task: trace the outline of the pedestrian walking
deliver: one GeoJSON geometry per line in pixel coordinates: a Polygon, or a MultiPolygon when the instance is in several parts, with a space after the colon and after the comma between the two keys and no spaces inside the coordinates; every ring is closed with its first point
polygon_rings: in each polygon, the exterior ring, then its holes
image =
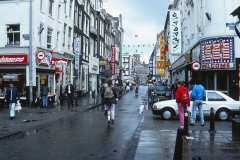
{"type": "Polygon", "coordinates": [[[64,98],[63,93],[63,83],[61,79],[59,89],[60,92],[59,94],[59,98],[61,109],[63,105],[63,96],[64,98]]]}
{"type": "Polygon", "coordinates": [[[110,106],[110,112],[112,123],[113,124],[114,124],[115,112],[115,106],[117,103],[117,99],[116,101],[117,95],[115,88],[112,85],[112,80],[109,80],[108,83],[107,87],[104,88],[102,93],[101,96],[103,100],[102,103],[107,106],[110,106]]]}
{"type": "Polygon", "coordinates": [[[20,95],[17,88],[13,86],[15,85],[11,82],[10,81],[9,87],[6,91],[4,99],[4,102],[8,103],[10,114],[10,118],[12,121],[15,117],[15,110],[16,102],[20,102],[20,95]]]}
{"type": "Polygon", "coordinates": [[[184,127],[184,113],[186,109],[187,111],[187,107],[191,106],[190,105],[190,99],[188,89],[185,87],[183,82],[182,81],[178,81],[177,84],[178,88],[176,92],[176,101],[178,108],[179,115],[180,125],[180,129],[183,129],[184,127]]]}
{"type": "Polygon", "coordinates": [[[203,110],[202,106],[203,102],[206,98],[206,94],[205,89],[200,83],[200,79],[198,78],[196,78],[195,81],[195,85],[192,89],[192,91],[190,97],[191,101],[193,101],[192,112],[192,122],[188,125],[193,126],[194,126],[196,121],[196,111],[198,107],[199,113],[200,118],[201,126],[205,126],[204,119],[203,110]]]}
{"type": "Polygon", "coordinates": [[[71,81],[69,81],[67,86],[65,88],[65,93],[67,94],[68,104],[68,108],[70,108],[70,102],[72,107],[73,107],[73,102],[74,88],[72,84],[71,85],[71,81]]]}
{"type": "Polygon", "coordinates": [[[48,84],[44,84],[41,88],[42,100],[42,106],[48,108],[49,108],[48,105],[48,97],[49,89],[47,85],[48,84]]]}
{"type": "Polygon", "coordinates": [[[188,86],[188,90],[191,91],[192,91],[192,87],[193,88],[195,84],[194,84],[193,80],[190,80],[188,86]]]}
{"type": "Polygon", "coordinates": [[[177,82],[177,79],[172,85],[171,89],[172,91],[173,99],[177,98],[176,97],[177,85],[178,80],[177,82]]]}
{"type": "Polygon", "coordinates": [[[62,79],[58,85],[57,83],[57,92],[58,100],[56,101],[60,102],[60,108],[62,108],[63,104],[63,84],[62,79]]]}

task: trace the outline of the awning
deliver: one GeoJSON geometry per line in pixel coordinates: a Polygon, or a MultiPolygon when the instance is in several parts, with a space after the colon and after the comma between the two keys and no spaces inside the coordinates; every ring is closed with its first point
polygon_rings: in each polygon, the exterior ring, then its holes
{"type": "Polygon", "coordinates": [[[58,74],[63,74],[63,72],[62,68],[58,67],[55,67],[55,73],[58,74]]]}

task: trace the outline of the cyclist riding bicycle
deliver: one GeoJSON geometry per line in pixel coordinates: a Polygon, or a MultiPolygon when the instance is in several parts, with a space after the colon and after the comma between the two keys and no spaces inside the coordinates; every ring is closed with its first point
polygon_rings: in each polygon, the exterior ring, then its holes
{"type": "Polygon", "coordinates": [[[105,114],[107,111],[107,107],[110,107],[111,116],[112,124],[114,124],[115,112],[115,104],[117,104],[117,99],[116,101],[117,95],[115,88],[112,85],[112,80],[109,80],[108,83],[108,85],[104,88],[102,94],[101,92],[101,96],[103,99],[102,103],[104,104],[105,110],[105,114]]]}
{"type": "Polygon", "coordinates": [[[136,86],[135,93],[138,93],[138,86],[139,88],[138,82],[136,82],[136,86]]]}

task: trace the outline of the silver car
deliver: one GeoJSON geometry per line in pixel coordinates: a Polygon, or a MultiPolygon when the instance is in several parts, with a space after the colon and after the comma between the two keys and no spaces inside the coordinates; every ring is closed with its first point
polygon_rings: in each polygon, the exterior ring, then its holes
{"type": "MultiPolygon", "coordinates": [[[[230,116],[235,115],[239,115],[240,113],[240,102],[235,100],[223,93],[219,91],[211,90],[206,90],[206,101],[203,101],[203,112],[204,116],[210,116],[210,110],[213,106],[215,117],[220,120],[228,120],[230,116]]],[[[171,99],[173,100],[167,100],[155,103],[153,105],[152,111],[153,115],[161,115],[163,119],[171,119],[175,116],[179,116],[177,104],[175,99],[171,99]]],[[[192,109],[192,100],[188,109],[191,113],[192,109]]],[[[197,117],[199,113],[197,110],[197,117]]]]}

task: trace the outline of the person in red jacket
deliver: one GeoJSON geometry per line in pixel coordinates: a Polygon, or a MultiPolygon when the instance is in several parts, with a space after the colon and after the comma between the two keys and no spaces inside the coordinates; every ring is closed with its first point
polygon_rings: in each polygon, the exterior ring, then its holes
{"type": "Polygon", "coordinates": [[[180,121],[180,129],[183,129],[184,125],[184,111],[188,109],[186,108],[190,106],[190,99],[189,95],[188,88],[184,87],[184,83],[182,81],[178,81],[177,83],[178,89],[176,92],[176,102],[178,106],[179,117],[180,121]],[[183,95],[187,96],[186,97],[186,100],[183,100],[183,95]],[[187,94],[184,94],[185,93],[187,94]]]}

